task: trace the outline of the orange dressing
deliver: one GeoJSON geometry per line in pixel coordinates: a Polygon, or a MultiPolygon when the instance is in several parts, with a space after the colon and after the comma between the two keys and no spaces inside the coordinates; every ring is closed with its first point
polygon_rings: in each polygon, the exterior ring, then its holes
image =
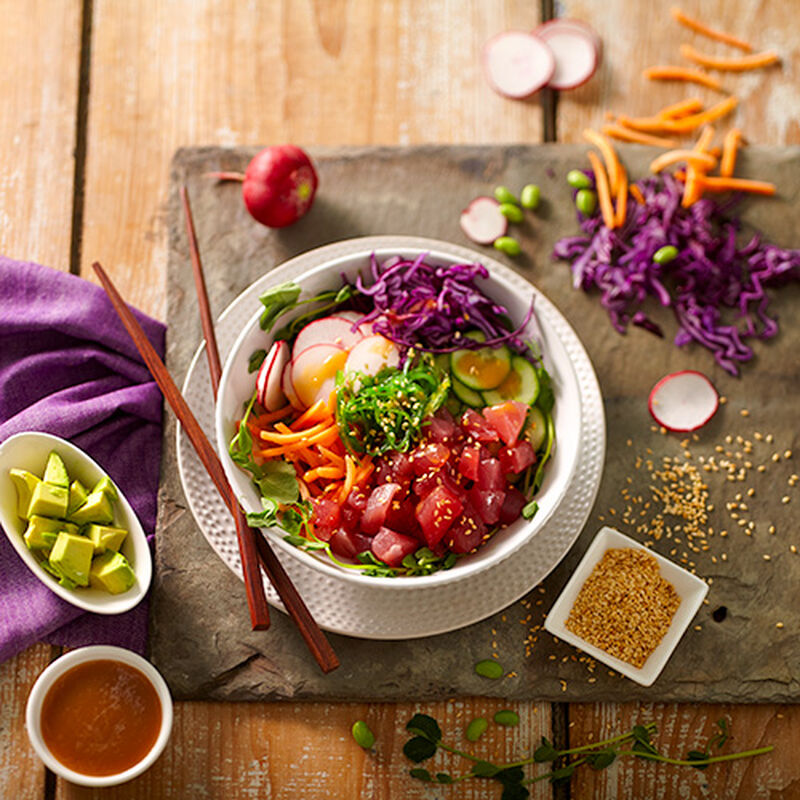
{"type": "Polygon", "coordinates": [[[43,740],[54,757],[66,767],[83,775],[100,776],[120,773],[139,763],[153,747],[159,734],[162,718],[161,704],[156,690],[141,671],[126,664],[110,660],[97,660],[76,665],[57,679],[47,693],[42,704],[40,723],[43,740]]]}
{"type": "Polygon", "coordinates": [[[509,365],[507,360],[499,359],[488,349],[466,351],[458,356],[456,366],[459,371],[474,378],[480,385],[488,387],[496,387],[505,379],[509,371],[509,365]]]}

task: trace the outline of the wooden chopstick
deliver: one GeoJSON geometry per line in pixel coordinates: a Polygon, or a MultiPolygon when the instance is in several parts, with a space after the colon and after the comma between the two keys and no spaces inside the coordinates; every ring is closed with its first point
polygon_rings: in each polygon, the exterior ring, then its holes
{"type": "MultiPolygon", "coordinates": [[[[170,374],[150,343],[138,322],[99,263],[95,261],[93,268],[126,329],[136,345],[151,374],[178,418],[197,454],[226,505],[232,513],[236,506],[221,463],[213,447],[174,382],[170,374]]],[[[255,539],[257,550],[273,585],[323,672],[329,672],[339,666],[339,661],[330,644],[314,620],[285,570],[262,535],[257,535],[255,539]]]]}
{"type": "MultiPolygon", "coordinates": [[[[240,555],[242,563],[246,594],[251,617],[252,629],[261,630],[268,628],[270,623],[270,614],[258,561],[258,553],[255,542],[257,534],[247,523],[244,513],[236,500],[233,489],[229,484],[229,507],[234,518],[240,555]]],[[[180,192],[184,208],[191,260],[199,305],[214,398],[216,400],[222,369],[198,246],[186,188],[182,186],[180,192]]]]}

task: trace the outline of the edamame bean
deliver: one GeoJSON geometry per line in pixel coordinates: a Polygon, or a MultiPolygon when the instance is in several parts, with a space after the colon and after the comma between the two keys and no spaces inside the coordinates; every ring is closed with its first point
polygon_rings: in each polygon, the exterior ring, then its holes
{"type": "Polygon", "coordinates": [[[515,238],[507,236],[500,236],[493,243],[495,248],[511,256],[517,256],[521,251],[521,247],[519,243],[515,238]]]}
{"type": "Polygon", "coordinates": [[[504,215],[511,223],[521,223],[524,218],[522,210],[518,206],[511,203],[501,203],[499,207],[500,213],[504,215]]]}
{"type": "Polygon", "coordinates": [[[653,256],[653,262],[662,265],[666,264],[674,260],[678,255],[678,250],[675,246],[667,245],[658,249],[653,256]]]}
{"type": "Polygon", "coordinates": [[[502,677],[504,670],[501,664],[495,660],[491,659],[485,659],[476,663],[474,668],[476,673],[481,676],[492,679],[498,679],[502,677]]]}
{"type": "Polygon", "coordinates": [[[375,736],[368,726],[362,720],[358,720],[353,725],[351,730],[353,738],[359,746],[365,749],[371,749],[375,742],[375,736]]]}
{"type": "Polygon", "coordinates": [[[595,191],[585,188],[578,191],[575,198],[575,203],[576,207],[580,213],[587,217],[593,215],[597,206],[597,196],[595,191]]]}
{"type": "Polygon", "coordinates": [[[566,177],[567,183],[572,187],[576,189],[582,189],[591,188],[592,184],[590,179],[580,170],[574,169],[569,171],[566,177]]]}
{"type": "Polygon", "coordinates": [[[497,186],[494,190],[495,199],[502,204],[508,203],[518,205],[518,201],[515,195],[505,186],[497,186]]]}
{"type": "Polygon", "coordinates": [[[496,712],[493,719],[497,724],[509,727],[517,726],[520,722],[520,719],[517,713],[512,710],[507,709],[496,712]]]}
{"type": "Polygon", "coordinates": [[[488,728],[488,722],[484,717],[479,717],[472,720],[468,725],[466,729],[465,735],[468,741],[473,742],[478,741],[488,728]]]}
{"type": "Polygon", "coordinates": [[[538,185],[532,184],[526,184],[521,191],[520,201],[522,206],[527,209],[534,210],[538,207],[540,200],[540,189],[538,185]]]}

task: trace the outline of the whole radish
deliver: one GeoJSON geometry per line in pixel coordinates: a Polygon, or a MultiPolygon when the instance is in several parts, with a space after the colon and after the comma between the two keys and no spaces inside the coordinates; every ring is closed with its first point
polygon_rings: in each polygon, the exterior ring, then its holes
{"type": "Polygon", "coordinates": [[[243,181],[242,195],[246,206],[252,217],[268,227],[279,228],[292,224],[306,214],[312,205],[318,183],[318,177],[310,158],[302,149],[294,145],[285,144],[270,146],[259,152],[250,162],[244,174],[233,172],[216,172],[209,175],[222,179],[243,181]]]}

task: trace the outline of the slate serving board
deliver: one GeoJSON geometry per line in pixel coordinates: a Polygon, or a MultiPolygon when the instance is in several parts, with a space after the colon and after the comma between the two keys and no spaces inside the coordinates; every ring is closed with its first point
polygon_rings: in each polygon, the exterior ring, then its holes
{"type": "MultiPolygon", "coordinates": [[[[539,210],[513,231],[523,244],[523,256],[505,261],[539,287],[567,317],[588,350],[603,390],[608,429],[608,449],[603,480],[594,510],[577,544],[541,586],[504,611],[460,631],[412,641],[380,642],[331,635],[342,666],[326,677],[319,672],[287,617],[276,611],[269,632],[250,632],[243,587],[207,544],[187,507],[176,468],[174,419],[167,413],[151,619],[150,655],[177,698],[255,699],[419,700],[459,695],[485,695],[554,701],[641,700],[659,701],[792,702],[800,698],[800,624],[796,615],[800,567],[800,536],[792,522],[800,497],[791,477],[798,468],[797,398],[800,387],[800,292],[796,285],[782,289],[773,306],[782,323],[778,338],[756,346],[756,357],[736,380],[718,368],[704,349],[673,347],[674,321],[664,315],[665,340],[635,328],[623,337],[614,331],[596,299],[573,289],[568,266],[550,259],[555,240],[578,231],[564,174],[586,161],[582,145],[439,147],[314,149],[321,187],[310,215],[288,229],[272,232],[252,222],[241,203],[238,185],[219,185],[202,174],[215,169],[243,169],[257,149],[191,148],[176,152],[170,177],[167,366],[180,383],[202,338],[178,194],[182,182],[189,186],[212,306],[216,314],[255,279],[297,253],[334,241],[357,236],[392,233],[432,237],[469,245],[458,225],[458,213],[472,198],[501,183],[518,190],[527,181],[541,185],[543,200],[539,210]],[[725,471],[704,473],[712,510],[707,550],[684,556],[711,585],[708,599],[656,684],[646,689],[587,661],[579,652],[540,629],[541,621],[596,531],[606,522],[643,541],[648,537],[635,529],[659,512],[646,462],[668,456],[695,464],[727,458],[754,462],[744,481],[728,480],[725,471]],[[686,368],[705,371],[728,401],[690,444],[655,430],[645,402],[652,386],[665,373],[686,368]],[[473,674],[474,662],[496,655],[508,675],[491,682],[473,674]],[[731,518],[736,493],[743,493],[748,509],[731,518]]],[[[750,149],[742,155],[737,172],[778,182],[780,198],[744,202],[741,216],[783,247],[799,247],[800,149],[750,149]]],[[[632,177],[645,175],[654,151],[635,146],[619,149],[632,177]]],[[[654,548],[680,561],[686,545],[664,537],[654,548]]]]}

